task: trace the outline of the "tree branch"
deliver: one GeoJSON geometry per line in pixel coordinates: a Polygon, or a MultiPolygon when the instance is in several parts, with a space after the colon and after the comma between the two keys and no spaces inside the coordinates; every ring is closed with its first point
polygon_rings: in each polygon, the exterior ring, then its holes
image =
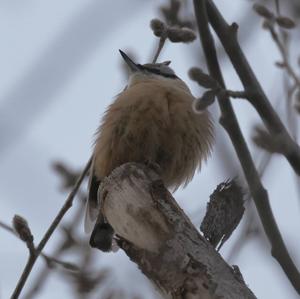
{"type": "Polygon", "coordinates": [[[292,139],[273,108],[253,72],[237,40],[237,33],[238,25],[235,23],[229,26],[214,4],[212,0],[207,0],[207,10],[209,21],[217,34],[235,69],[240,78],[246,93],[251,95],[248,99],[257,111],[270,133],[271,134],[281,140],[286,145],[281,152],[286,158],[296,173],[300,176],[300,149],[297,143],[292,139]]]}
{"type": "Polygon", "coordinates": [[[222,258],[216,250],[202,237],[165,187],[157,174],[142,164],[134,163],[127,163],[114,170],[111,175],[104,180],[101,186],[101,192],[103,200],[102,210],[107,220],[113,227],[117,235],[119,245],[126,253],[132,261],[136,263],[145,275],[158,287],[163,298],[181,299],[186,298],[226,298],[230,299],[241,298],[256,298],[241,278],[222,258]]]}
{"type": "MultiPolygon", "coordinates": [[[[63,267],[68,270],[77,271],[79,268],[73,263],[66,262],[59,259],[53,256],[51,256],[42,252],[40,254],[44,259],[48,266],[50,263],[54,263],[59,265],[63,267]]],[[[1,221],[0,222],[0,227],[14,235],[16,237],[21,240],[17,233],[15,232],[13,228],[6,224],[1,221]]],[[[31,255],[35,255],[36,253],[36,248],[34,247],[30,247],[29,250],[31,255]]]]}
{"type": "Polygon", "coordinates": [[[46,232],[44,236],[36,248],[35,255],[30,255],[26,265],[21,276],[13,293],[10,299],[17,299],[19,296],[32,269],[38,257],[41,253],[46,244],[62,219],[66,213],[71,207],[76,194],[79,189],[81,184],[90,168],[92,159],[91,157],[84,169],[66,200],[63,206],[55,218],[46,232]]]}
{"type": "MultiPolygon", "coordinates": [[[[290,256],[284,243],[276,222],[271,209],[267,192],[263,187],[244,138],[242,134],[234,112],[229,100],[226,96],[219,95],[218,100],[221,111],[221,115],[220,122],[227,132],[232,142],[244,172],[248,185],[266,234],[271,244],[272,248],[271,252],[274,257],[279,263],[296,290],[300,295],[300,275],[290,256]]],[[[208,18],[206,8],[206,0],[194,0],[194,4],[197,22],[203,49],[204,50],[210,75],[225,89],[225,85],[219,65],[213,39],[208,26],[208,18]]],[[[208,1],[210,10],[214,7],[211,1],[208,1]]],[[[211,15],[211,18],[215,18],[215,15],[211,15]]]]}
{"type": "MultiPolygon", "coordinates": [[[[53,250],[52,255],[55,259],[59,259],[63,254],[66,251],[73,248],[74,245],[76,244],[74,238],[73,240],[73,235],[76,227],[80,221],[84,209],[83,198],[79,202],[79,207],[78,205],[77,210],[70,221],[67,225],[63,227],[63,233],[64,231],[63,240],[57,244],[55,249],[53,250]]],[[[30,287],[26,294],[22,297],[25,299],[32,299],[37,296],[38,292],[40,292],[44,285],[49,274],[51,270],[46,264],[39,272],[36,276],[36,280],[32,282],[30,287]]]]}

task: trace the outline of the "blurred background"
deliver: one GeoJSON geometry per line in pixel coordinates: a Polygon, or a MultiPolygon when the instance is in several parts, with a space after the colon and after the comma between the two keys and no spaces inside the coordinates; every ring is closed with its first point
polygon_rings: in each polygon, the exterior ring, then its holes
{"type": "MultiPolygon", "coordinates": [[[[77,0],[68,1],[0,0],[0,222],[10,225],[14,214],[22,215],[28,222],[37,244],[61,207],[76,177],[91,155],[95,131],[106,107],[125,86],[127,77],[118,49],[124,50],[138,62],[145,63],[151,61],[159,40],[151,32],[149,21],[156,16],[168,22],[168,13],[176,1],[132,0],[121,1],[77,0]]],[[[105,254],[88,247],[88,236],[84,234],[82,222],[86,189],[84,184],[73,205],[43,251],[58,261],[39,258],[22,293],[21,298],[101,298],[105,299],[134,298],[148,299],[157,298],[152,286],[122,251],[105,254]]],[[[254,1],[240,0],[230,5],[228,1],[216,0],[215,2],[229,23],[235,21],[240,25],[239,39],[248,59],[271,102],[293,136],[298,139],[298,106],[297,91],[298,87],[285,68],[276,66],[275,62],[282,61],[281,54],[269,31],[262,28],[263,18],[252,10],[254,1]]],[[[244,100],[233,100],[234,108],[265,187],[268,191],[273,211],[287,246],[296,264],[300,268],[300,238],[299,182],[284,157],[266,152],[254,144],[253,139],[261,122],[254,109],[244,100]]],[[[263,232],[255,209],[248,199],[246,212],[238,228],[220,251],[227,263],[238,265],[247,284],[258,298],[298,298],[277,262],[270,256],[270,247],[263,232]]],[[[203,218],[209,196],[220,182],[237,176],[248,193],[238,160],[228,137],[222,127],[218,124],[219,107],[215,104],[209,108],[215,120],[216,132],[216,144],[211,158],[185,189],[179,190],[173,195],[198,228],[203,218]]],[[[27,260],[28,251],[24,243],[0,226],[0,298],[8,298],[12,293],[27,260]]],[[[203,91],[199,86],[188,78],[187,72],[191,67],[196,66],[207,69],[198,37],[192,44],[172,44],[168,41],[159,60],[171,60],[173,69],[189,86],[196,97],[202,96],[203,91]]],[[[280,14],[293,18],[297,26],[293,30],[276,29],[285,47],[286,54],[295,73],[299,75],[300,5],[298,0],[280,1],[280,14]]],[[[220,60],[227,87],[232,90],[243,90],[240,83],[220,44],[216,41],[220,60]]],[[[178,18],[193,28],[194,18],[192,1],[182,1],[178,18]]],[[[259,1],[276,14],[275,1],[259,1]]]]}

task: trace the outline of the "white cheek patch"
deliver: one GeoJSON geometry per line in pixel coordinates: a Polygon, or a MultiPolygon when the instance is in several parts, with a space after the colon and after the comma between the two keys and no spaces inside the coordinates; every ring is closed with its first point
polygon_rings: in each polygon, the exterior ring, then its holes
{"type": "Polygon", "coordinates": [[[128,82],[127,87],[130,87],[132,84],[134,80],[134,75],[130,75],[128,82]]]}
{"type": "Polygon", "coordinates": [[[141,80],[145,80],[148,76],[139,72],[134,72],[136,73],[131,74],[128,81],[128,87],[129,87],[141,80]]]}

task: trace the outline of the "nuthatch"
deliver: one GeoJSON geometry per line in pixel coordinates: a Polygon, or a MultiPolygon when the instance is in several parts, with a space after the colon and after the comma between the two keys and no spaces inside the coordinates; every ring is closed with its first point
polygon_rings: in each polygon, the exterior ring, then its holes
{"type": "Polygon", "coordinates": [[[152,163],[159,165],[161,177],[166,187],[175,189],[182,185],[186,185],[193,177],[196,170],[200,168],[202,160],[206,160],[210,153],[213,141],[213,126],[208,111],[197,113],[193,110],[194,98],[186,84],[179,78],[169,66],[170,62],[140,65],[133,62],[124,52],[120,51],[123,58],[131,70],[131,75],[126,89],[118,95],[115,101],[108,107],[98,131],[93,154],[93,159],[90,176],[87,216],[87,222],[98,217],[97,222],[91,237],[90,244],[104,251],[110,251],[114,231],[102,215],[98,216],[100,209],[97,194],[100,182],[103,178],[107,176],[117,167],[126,162],[152,163]]]}

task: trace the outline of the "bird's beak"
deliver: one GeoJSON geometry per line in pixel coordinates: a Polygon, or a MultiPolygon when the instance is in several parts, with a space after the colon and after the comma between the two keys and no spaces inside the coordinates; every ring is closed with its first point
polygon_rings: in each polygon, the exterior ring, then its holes
{"type": "Polygon", "coordinates": [[[122,57],[129,67],[132,72],[140,71],[141,70],[141,66],[133,62],[123,51],[119,50],[120,53],[122,57]]]}

